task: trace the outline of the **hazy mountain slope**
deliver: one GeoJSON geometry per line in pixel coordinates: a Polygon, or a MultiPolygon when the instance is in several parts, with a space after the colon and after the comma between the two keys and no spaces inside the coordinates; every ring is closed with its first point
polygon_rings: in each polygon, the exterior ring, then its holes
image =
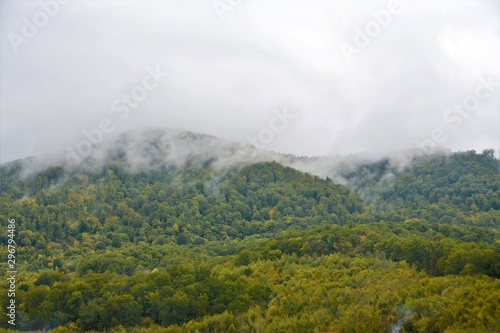
{"type": "Polygon", "coordinates": [[[341,173],[347,184],[363,197],[365,201],[372,206],[372,211],[381,219],[390,219],[400,221],[411,218],[421,218],[428,221],[449,223],[453,222],[458,223],[473,222],[478,225],[499,227],[500,223],[500,167],[499,160],[495,158],[493,150],[486,150],[480,154],[473,151],[425,156],[415,158],[412,163],[401,169],[396,168],[391,166],[389,160],[384,160],[374,163],[366,163],[341,173]]]}
{"type": "Polygon", "coordinates": [[[4,174],[9,175],[8,179],[16,179],[27,177],[52,167],[61,167],[71,174],[85,170],[98,169],[110,164],[118,165],[130,171],[142,171],[153,170],[158,167],[164,166],[181,168],[187,165],[202,167],[210,166],[219,170],[253,163],[274,161],[287,166],[325,178],[330,177],[337,182],[355,185],[359,183],[358,179],[351,177],[344,179],[346,174],[352,173],[359,166],[386,161],[392,169],[400,170],[409,165],[416,159],[424,155],[418,150],[397,153],[387,157],[375,156],[369,154],[361,155],[329,157],[324,156],[312,157],[299,157],[288,154],[282,154],[258,149],[251,145],[232,142],[209,135],[179,130],[160,128],[156,129],[146,128],[132,130],[121,134],[93,147],[90,155],[85,157],[78,155],[78,160],[66,152],[55,153],[50,155],[32,157],[7,163],[1,166],[4,174]]]}

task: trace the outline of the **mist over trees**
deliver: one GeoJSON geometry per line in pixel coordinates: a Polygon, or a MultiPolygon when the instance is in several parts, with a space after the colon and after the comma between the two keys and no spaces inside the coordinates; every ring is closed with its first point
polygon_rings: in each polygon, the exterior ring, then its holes
{"type": "MultiPolygon", "coordinates": [[[[26,160],[9,163],[0,168],[0,214],[2,220],[15,219],[18,265],[17,299],[18,330],[52,330],[56,332],[103,331],[164,332],[383,332],[398,329],[402,332],[500,332],[498,305],[500,301],[500,252],[498,236],[500,224],[500,190],[499,161],[491,150],[417,156],[403,164],[394,165],[389,159],[345,165],[329,177],[314,176],[285,165],[306,163],[307,159],[274,156],[244,161],[233,156],[246,156],[229,143],[220,146],[215,139],[179,134],[165,146],[156,133],[149,139],[149,151],[135,147],[143,158],[130,165],[131,149],[116,145],[93,168],[86,164],[71,166],[61,163],[26,172],[26,160]],[[170,163],[174,145],[182,148],[182,163],[170,163]],[[223,162],[212,155],[216,145],[227,159],[223,162]],[[209,152],[185,147],[213,147],[209,152]]],[[[7,293],[0,293],[1,317],[6,318],[7,293]]],[[[6,257],[6,233],[0,235],[2,256],[6,257]]],[[[2,273],[7,271],[7,263],[1,262],[2,273]]]]}

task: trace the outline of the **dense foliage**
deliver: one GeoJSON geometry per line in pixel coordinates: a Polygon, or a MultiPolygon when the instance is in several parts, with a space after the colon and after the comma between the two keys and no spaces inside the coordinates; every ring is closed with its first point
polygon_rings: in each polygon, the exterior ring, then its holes
{"type": "MultiPolygon", "coordinates": [[[[208,165],[179,167],[164,164],[148,171],[131,170],[120,163],[110,163],[97,169],[54,167],[26,176],[21,163],[12,163],[1,167],[0,219],[16,219],[18,330],[52,329],[56,332],[98,331],[173,332],[380,332],[391,330],[405,332],[500,332],[500,244],[498,236],[500,224],[500,194],[499,161],[489,149],[481,154],[473,152],[429,156],[416,159],[404,169],[392,168],[389,161],[360,165],[343,174],[351,188],[274,163],[261,163],[222,169],[208,165]]],[[[2,292],[0,316],[6,319],[7,292],[2,292]]],[[[0,237],[3,244],[7,242],[6,231],[0,237]]],[[[5,262],[1,262],[2,273],[8,270],[5,262]]],[[[6,257],[4,245],[0,251],[6,257]]]]}

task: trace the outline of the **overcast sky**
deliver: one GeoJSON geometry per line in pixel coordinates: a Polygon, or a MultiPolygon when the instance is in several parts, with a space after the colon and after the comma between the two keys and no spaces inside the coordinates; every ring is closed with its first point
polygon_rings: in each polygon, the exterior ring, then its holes
{"type": "Polygon", "coordinates": [[[17,1],[1,1],[1,76],[0,97],[1,143],[0,162],[74,148],[86,138],[82,131],[96,131],[104,121],[104,140],[133,127],[171,127],[206,133],[241,142],[248,142],[248,137],[254,136],[253,142],[266,149],[299,155],[343,155],[362,152],[385,153],[417,148],[420,141],[454,150],[500,148],[500,8],[498,1],[451,2],[439,1],[257,1],[253,0],[189,1],[75,1],[55,6],[53,1],[17,1]]]}

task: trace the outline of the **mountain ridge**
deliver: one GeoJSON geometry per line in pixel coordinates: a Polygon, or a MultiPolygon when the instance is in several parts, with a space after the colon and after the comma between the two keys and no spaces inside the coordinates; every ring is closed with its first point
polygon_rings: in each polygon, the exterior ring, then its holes
{"type": "Polygon", "coordinates": [[[362,153],[345,156],[299,156],[259,149],[248,143],[244,144],[220,138],[207,134],[183,130],[157,127],[132,129],[94,146],[89,156],[75,158],[76,152],[68,153],[68,151],[24,158],[4,163],[0,167],[7,168],[14,166],[24,169],[24,177],[48,168],[59,166],[66,168],[88,169],[99,168],[110,163],[120,163],[128,167],[131,171],[150,170],[165,164],[181,167],[189,163],[197,163],[201,165],[210,165],[222,169],[239,164],[244,165],[261,162],[275,162],[324,178],[329,177],[340,183],[348,183],[340,174],[353,169],[360,165],[388,161],[392,169],[401,170],[410,164],[416,159],[429,155],[440,154],[449,155],[452,151],[443,149],[435,149],[427,154],[417,149],[385,155],[362,153]]]}

